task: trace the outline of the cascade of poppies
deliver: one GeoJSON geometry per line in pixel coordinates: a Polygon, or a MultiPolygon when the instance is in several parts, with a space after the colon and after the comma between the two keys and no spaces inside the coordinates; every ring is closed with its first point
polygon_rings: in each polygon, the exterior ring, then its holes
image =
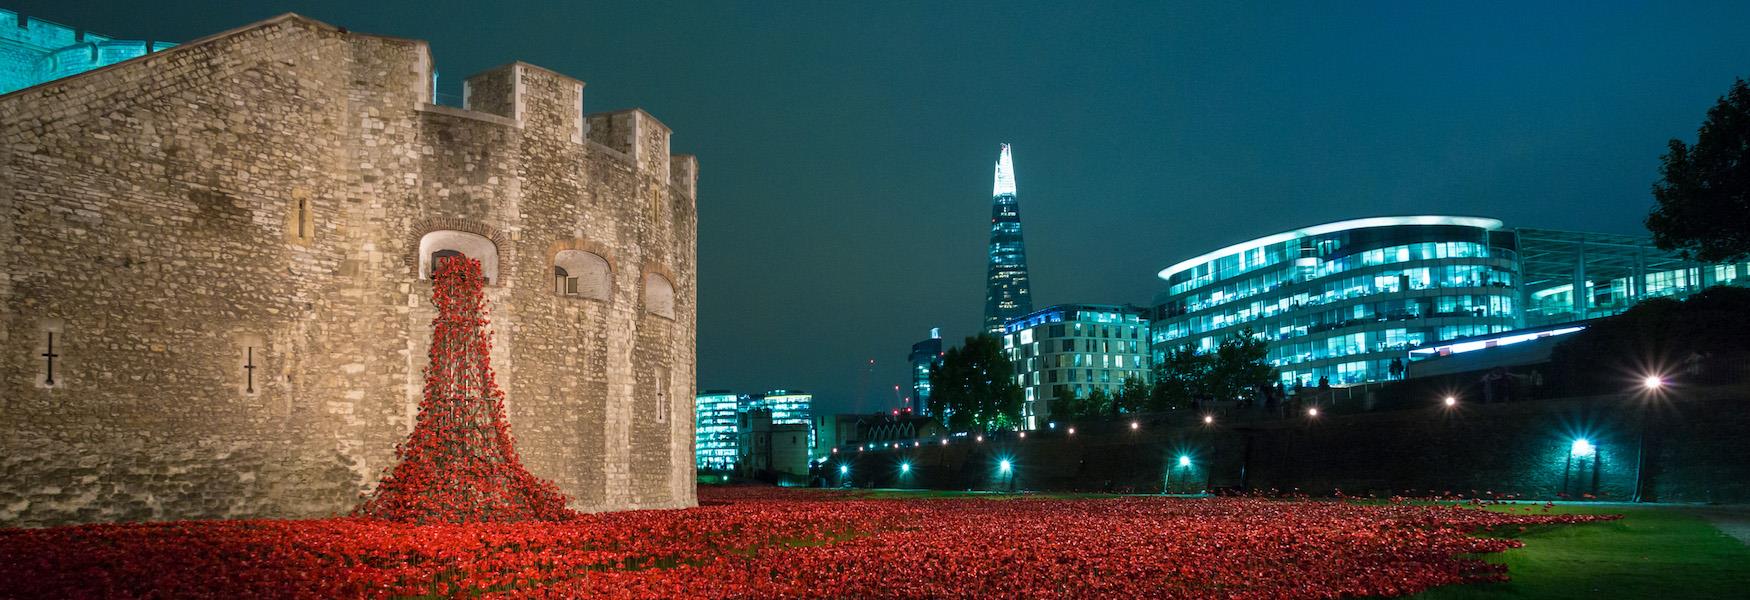
{"type": "Polygon", "coordinates": [[[566,498],[553,483],[533,476],[520,462],[504,415],[504,395],[496,384],[489,357],[491,346],[480,261],[459,256],[442,257],[433,278],[433,302],[437,308],[423,395],[412,433],[397,449],[398,463],[356,512],[361,515],[405,522],[496,522],[563,519],[571,515],[566,498]]]}

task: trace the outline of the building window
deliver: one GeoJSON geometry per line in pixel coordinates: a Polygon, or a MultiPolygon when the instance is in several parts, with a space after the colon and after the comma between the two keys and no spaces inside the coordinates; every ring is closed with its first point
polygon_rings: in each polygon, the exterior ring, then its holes
{"type": "Polygon", "coordinates": [[[611,278],[611,269],[605,258],[590,252],[575,250],[566,250],[558,253],[554,258],[555,291],[557,295],[578,297],[597,300],[608,300],[611,278]]]}
{"type": "Polygon", "coordinates": [[[654,273],[648,273],[645,277],[645,312],[670,319],[674,319],[674,290],[671,282],[664,276],[654,273]]]}
{"type": "Polygon", "coordinates": [[[480,261],[482,274],[488,284],[495,284],[498,280],[498,252],[495,244],[489,239],[481,235],[455,230],[438,230],[425,234],[420,240],[418,254],[420,261],[418,268],[418,279],[429,280],[435,272],[438,258],[460,255],[480,261]]]}

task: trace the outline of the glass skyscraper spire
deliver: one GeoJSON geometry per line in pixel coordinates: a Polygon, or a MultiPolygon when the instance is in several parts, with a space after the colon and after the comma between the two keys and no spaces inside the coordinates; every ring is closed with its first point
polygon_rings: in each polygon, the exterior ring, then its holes
{"type": "Polygon", "coordinates": [[[1002,144],[999,158],[996,164],[993,193],[985,326],[987,332],[1000,336],[1006,320],[1033,312],[1016,192],[1014,168],[1009,144],[1002,144]]]}

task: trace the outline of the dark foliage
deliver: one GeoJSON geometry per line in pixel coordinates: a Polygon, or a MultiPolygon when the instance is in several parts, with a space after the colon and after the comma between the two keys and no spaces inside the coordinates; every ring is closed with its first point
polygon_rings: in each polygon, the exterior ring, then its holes
{"type": "Polygon", "coordinates": [[[1733,262],[1750,256],[1750,87],[1740,78],[1708,113],[1693,147],[1677,139],[1671,140],[1660,168],[1661,180],[1655,183],[1652,191],[1657,204],[1645,222],[1659,248],[1677,251],[1686,258],[1707,262],[1733,262]]]}

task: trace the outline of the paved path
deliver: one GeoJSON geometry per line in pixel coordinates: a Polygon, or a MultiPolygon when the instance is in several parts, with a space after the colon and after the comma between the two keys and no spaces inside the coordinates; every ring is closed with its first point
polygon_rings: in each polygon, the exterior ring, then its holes
{"type": "Polygon", "coordinates": [[[1746,544],[1750,546],[1750,505],[1720,505],[1716,506],[1697,506],[1681,508],[1684,512],[1702,517],[1710,521],[1720,530],[1746,544]]]}

